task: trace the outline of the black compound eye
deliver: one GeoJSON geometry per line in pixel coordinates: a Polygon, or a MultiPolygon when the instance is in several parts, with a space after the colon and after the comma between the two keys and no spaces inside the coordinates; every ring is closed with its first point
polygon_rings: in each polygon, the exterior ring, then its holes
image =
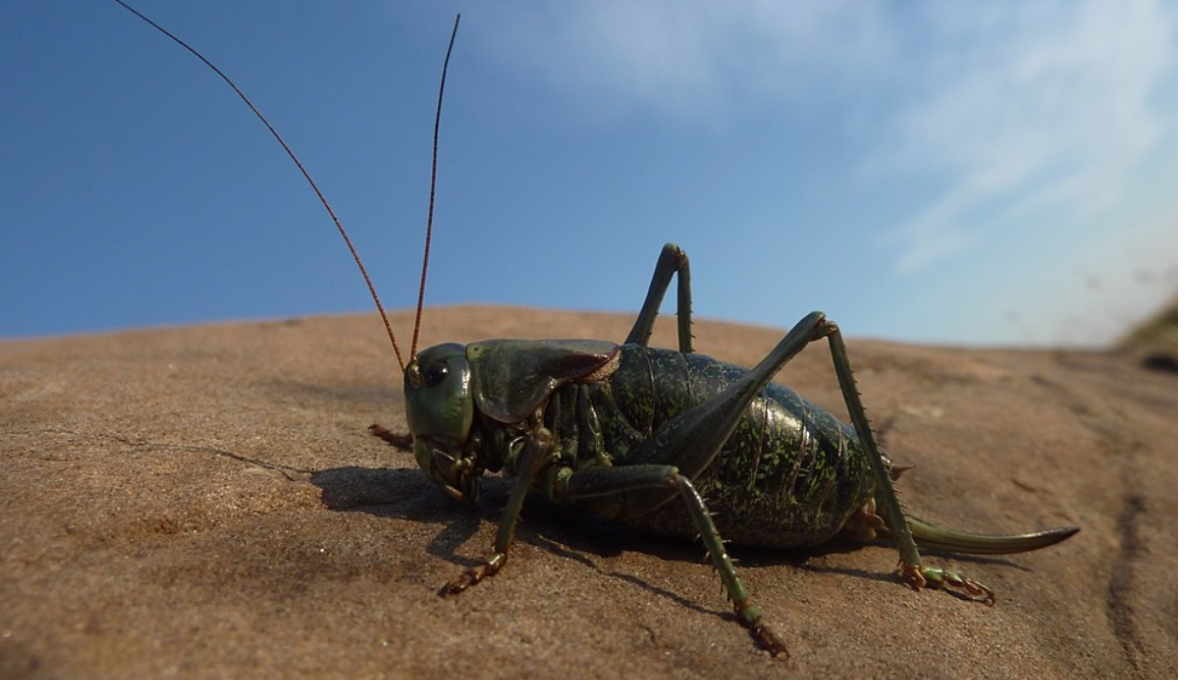
{"type": "Polygon", "coordinates": [[[423,373],[423,381],[425,387],[435,387],[441,383],[449,375],[449,369],[445,364],[440,364],[430,368],[423,373]]]}

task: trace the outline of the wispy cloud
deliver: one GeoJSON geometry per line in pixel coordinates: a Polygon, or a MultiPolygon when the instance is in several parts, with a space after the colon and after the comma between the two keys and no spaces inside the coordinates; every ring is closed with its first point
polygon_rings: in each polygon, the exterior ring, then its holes
{"type": "Polygon", "coordinates": [[[627,0],[534,4],[522,12],[494,9],[489,20],[490,49],[495,58],[558,91],[600,107],[615,115],[639,115],[648,112],[678,120],[691,120],[718,117],[752,97],[798,97],[815,83],[852,83],[884,60],[890,50],[885,18],[877,5],[845,1],[810,3],[771,0],[731,3],[720,0],[673,0],[651,4],[627,0]]]}
{"type": "Polygon", "coordinates": [[[1174,102],[1167,94],[1175,62],[1176,26],[1173,3],[1106,0],[960,2],[939,0],[895,6],[887,3],[690,0],[644,3],[627,0],[531,4],[522,11],[491,9],[487,41],[496,60],[569,101],[575,115],[609,117],[650,115],[676,122],[705,124],[772,101],[801,113],[836,96],[849,109],[842,112],[873,145],[860,164],[866,173],[921,182],[930,201],[900,224],[881,233],[880,242],[894,249],[893,267],[900,272],[914,272],[968,249],[978,239],[1033,214],[1055,211],[1072,220],[1094,215],[1123,200],[1128,176],[1171,130],[1174,102]]]}
{"type": "Polygon", "coordinates": [[[930,204],[885,236],[885,240],[901,244],[894,265],[900,271],[915,271],[970,245],[972,230],[998,228],[1035,210],[1056,211],[1073,220],[1095,214],[1123,200],[1128,177],[1169,130],[1173,117],[1161,94],[1174,62],[1174,26],[1170,7],[1149,3],[1099,1],[1009,6],[1013,11],[976,12],[977,5],[939,4],[927,6],[931,45],[941,46],[924,55],[917,71],[921,81],[915,97],[904,103],[889,125],[897,142],[871,161],[897,172],[924,172],[948,178],[930,204]]]}

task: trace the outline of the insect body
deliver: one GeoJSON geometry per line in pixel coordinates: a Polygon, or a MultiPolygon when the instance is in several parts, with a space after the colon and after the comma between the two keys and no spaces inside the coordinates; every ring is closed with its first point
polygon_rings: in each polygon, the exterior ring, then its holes
{"type": "MultiPolygon", "coordinates": [[[[492,555],[443,586],[441,595],[454,595],[496,573],[506,564],[519,514],[530,490],[536,488],[557,502],[575,504],[636,527],[682,536],[700,535],[740,621],[771,654],[786,654],[786,647],[765,624],[727,554],[721,535],[752,546],[799,547],[823,543],[842,531],[868,540],[884,529],[899,547],[902,579],[912,587],[952,587],[991,604],[993,591],[960,573],[924,563],[917,544],[959,552],[1001,554],[1042,548],[1074,535],[1074,527],[1008,536],[986,536],[943,529],[904,513],[892,485],[899,472],[877,446],[857,390],[839,328],[818,311],[806,315],[755,368],[745,369],[695,354],[692,349],[690,267],[678,246],[664,246],[640,313],[623,345],[597,340],[491,340],[464,345],[443,344],[422,351],[405,364],[392,339],[404,377],[409,436],[373,427],[375,434],[414,453],[420,468],[454,497],[475,498],[483,472],[504,472],[517,478],[497,529],[492,555]],[[811,342],[826,339],[852,423],[846,424],[771,379],[781,368],[811,342]],[[653,324],[671,280],[676,277],[679,352],[648,347],[653,324]]],[[[232,86],[226,75],[186,44],[120,0],[113,0],[191,51],[232,86]]],[[[341,231],[341,225],[305,171],[306,178],[341,231]]],[[[390,326],[364,269],[363,273],[391,336],[390,326]]],[[[272,133],[303,172],[298,160],[272,127],[272,133]]],[[[234,87],[269,129],[263,115],[234,87]]],[[[412,343],[415,351],[421,303],[412,343]]]]}
{"type": "Polygon", "coordinates": [[[916,543],[959,552],[1002,554],[1047,547],[1076,533],[1073,527],[1009,536],[985,536],[944,529],[904,514],[892,485],[898,471],[877,446],[855,386],[839,328],[818,311],[805,316],[755,368],[745,370],[692,352],[688,263],[682,251],[670,243],[662,251],[645,304],[624,345],[590,340],[489,340],[468,345],[442,344],[421,352],[407,367],[405,392],[411,440],[376,431],[392,441],[412,445],[420,467],[455,497],[476,497],[478,478],[486,471],[512,474],[518,480],[500,521],[492,555],[442,588],[441,595],[455,594],[498,572],[504,566],[527,491],[535,487],[557,502],[577,504],[636,527],[682,536],[700,535],[732,601],[737,617],[773,655],[787,650],[764,623],[727,555],[721,535],[743,544],[796,548],[823,543],[844,530],[868,540],[885,528],[900,549],[902,578],[912,587],[954,587],[991,604],[993,591],[960,573],[924,564],[916,543]],[[770,379],[811,341],[827,338],[853,425],[845,423],[770,379]],[[673,273],[679,272],[679,351],[649,348],[646,341],[673,273]]]}

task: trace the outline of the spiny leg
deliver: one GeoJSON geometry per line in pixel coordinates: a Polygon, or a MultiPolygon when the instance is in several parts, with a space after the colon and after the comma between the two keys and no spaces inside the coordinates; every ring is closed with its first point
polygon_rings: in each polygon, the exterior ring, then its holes
{"type": "Polygon", "coordinates": [[[840,387],[853,424],[870,463],[876,482],[876,501],[881,507],[882,513],[899,551],[901,560],[900,573],[907,584],[915,590],[925,587],[958,588],[990,605],[994,604],[995,596],[988,587],[953,570],[923,565],[917,546],[896,494],[889,468],[879,450],[853,377],[845,345],[839,327],[822,316],[817,329],[821,336],[827,337],[840,387]]]}
{"type": "MultiPolygon", "coordinates": [[[[838,327],[820,312],[812,312],[795,325],[767,356],[741,379],[724,391],[660,427],[644,445],[654,451],[645,458],[676,462],[685,475],[693,475],[706,468],[731,433],[753,399],[784,365],[806,347],[809,342],[823,338],[828,339],[840,388],[876,481],[876,500],[900,551],[902,576],[909,587],[955,587],[990,604],[995,600],[990,589],[956,571],[924,565],[895,492],[890,470],[877,445],[854,381],[845,345],[838,327]]],[[[671,495],[648,492],[628,498],[625,510],[630,517],[644,514],[661,505],[671,495]]]]}
{"type": "Polygon", "coordinates": [[[568,501],[624,493],[617,517],[625,519],[640,517],[682,494],[694,524],[698,527],[737,612],[738,620],[748,627],[763,646],[776,655],[787,650],[762,623],[759,611],[749,603],[748,593],[736,574],[701,498],[687,479],[688,475],[698,474],[709,466],[739,422],[750,404],[781,368],[813,340],[824,336],[824,314],[813,312],[797,323],[761,362],[725,390],[659,427],[634,455],[633,459],[677,461],[678,465],[640,465],[588,469],[574,472],[566,489],[558,489],[551,495],[568,501]]]}
{"type": "Polygon", "coordinates": [[[506,562],[513,539],[521,508],[542,466],[546,461],[553,447],[553,436],[548,430],[541,428],[527,438],[518,466],[516,483],[503,512],[493,544],[493,552],[481,565],[468,569],[458,577],[446,583],[439,591],[439,595],[444,597],[459,593],[489,577],[497,574],[506,562]]]}
{"type": "Polygon", "coordinates": [[[590,468],[573,472],[569,477],[561,478],[552,494],[571,502],[580,502],[610,496],[654,489],[668,489],[680,495],[733,605],[737,621],[750,630],[756,641],[774,656],[787,655],[786,647],[762,620],[760,610],[751,603],[748,589],[738,576],[710,514],[701,497],[689,480],[676,467],[665,465],[632,465],[630,466],[590,468]]]}
{"type": "Polygon", "coordinates": [[[669,243],[664,245],[654,271],[647,295],[638,317],[624,343],[646,346],[651,335],[654,322],[673,276],[678,273],[677,292],[677,308],[679,349],[682,354],[693,353],[692,338],[690,270],[687,256],[679,246],[669,243]]]}

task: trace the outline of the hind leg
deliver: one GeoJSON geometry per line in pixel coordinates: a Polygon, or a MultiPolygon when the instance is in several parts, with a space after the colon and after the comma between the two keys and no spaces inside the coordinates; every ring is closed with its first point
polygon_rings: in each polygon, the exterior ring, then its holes
{"type": "Polygon", "coordinates": [[[652,332],[653,325],[672,278],[678,273],[677,295],[678,339],[680,352],[684,354],[692,354],[690,266],[687,256],[679,246],[669,243],[664,245],[654,271],[647,295],[638,317],[624,343],[646,346],[652,332]]]}
{"type": "Polygon", "coordinates": [[[878,447],[853,377],[846,348],[840,330],[836,324],[821,317],[819,333],[828,340],[841,391],[860,441],[868,458],[876,484],[875,500],[900,553],[900,573],[905,582],[916,591],[924,587],[940,587],[960,589],[990,605],[995,601],[994,594],[988,587],[953,570],[924,565],[903,510],[898,500],[889,468],[878,447]]]}

